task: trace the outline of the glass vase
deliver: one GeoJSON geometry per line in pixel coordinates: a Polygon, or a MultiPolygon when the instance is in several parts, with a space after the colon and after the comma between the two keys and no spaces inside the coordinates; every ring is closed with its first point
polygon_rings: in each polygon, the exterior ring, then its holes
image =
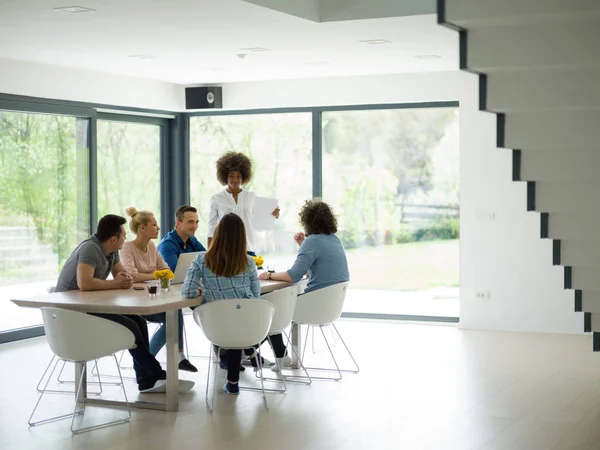
{"type": "Polygon", "coordinates": [[[170,286],[171,280],[166,278],[162,278],[161,277],[160,282],[161,291],[166,292],[167,292],[170,290],[170,286]]]}

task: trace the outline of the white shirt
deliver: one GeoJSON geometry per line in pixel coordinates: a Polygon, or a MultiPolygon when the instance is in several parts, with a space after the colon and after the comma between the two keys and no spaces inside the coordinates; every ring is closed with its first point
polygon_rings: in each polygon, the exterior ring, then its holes
{"type": "Polygon", "coordinates": [[[238,194],[237,204],[234,200],[233,195],[225,189],[224,190],[212,196],[209,202],[208,237],[212,238],[216,227],[221,218],[230,213],[234,213],[240,217],[245,225],[247,241],[247,251],[255,251],[254,242],[254,230],[252,224],[253,213],[256,197],[255,193],[245,190],[241,190],[238,194]]]}

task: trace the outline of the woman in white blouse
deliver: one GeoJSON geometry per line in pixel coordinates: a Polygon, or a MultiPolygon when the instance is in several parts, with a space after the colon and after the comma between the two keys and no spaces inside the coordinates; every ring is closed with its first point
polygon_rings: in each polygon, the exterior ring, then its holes
{"type": "MultiPolygon", "coordinates": [[[[131,217],[130,229],[137,236],[134,240],[124,243],[120,253],[120,259],[126,269],[134,278],[134,282],[141,282],[153,279],[153,274],[155,270],[170,269],[163,259],[153,241],[157,238],[160,230],[156,218],[152,212],[143,210],[139,211],[133,207],[126,209],[126,214],[131,217]]],[[[164,312],[155,314],[141,316],[152,323],[161,323],[160,327],[152,337],[150,341],[149,350],[155,356],[166,343],[166,316],[164,312]]],[[[191,364],[184,354],[183,347],[183,315],[180,309],[178,315],[179,341],[179,369],[191,372],[197,372],[197,368],[191,364]]]]}
{"type": "MultiPolygon", "coordinates": [[[[252,178],[252,162],[245,154],[236,152],[227,152],[217,160],[216,164],[218,181],[226,188],[210,198],[208,228],[208,246],[211,243],[214,231],[221,218],[230,213],[238,215],[242,220],[246,228],[247,250],[248,254],[256,257],[256,249],[254,240],[255,236],[252,224],[252,218],[256,196],[254,193],[243,189],[242,185],[250,182],[252,178]]],[[[279,217],[280,209],[276,208],[272,213],[275,218],[279,217]]]]}

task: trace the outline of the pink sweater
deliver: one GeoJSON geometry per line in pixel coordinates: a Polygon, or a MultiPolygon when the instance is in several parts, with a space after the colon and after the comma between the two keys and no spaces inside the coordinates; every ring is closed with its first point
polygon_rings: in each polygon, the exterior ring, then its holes
{"type": "Polygon", "coordinates": [[[156,270],[169,269],[169,267],[165,262],[159,253],[153,241],[149,241],[146,252],[140,251],[135,245],[133,241],[125,242],[120,252],[120,259],[127,271],[134,277],[139,273],[152,273],[156,270]]]}

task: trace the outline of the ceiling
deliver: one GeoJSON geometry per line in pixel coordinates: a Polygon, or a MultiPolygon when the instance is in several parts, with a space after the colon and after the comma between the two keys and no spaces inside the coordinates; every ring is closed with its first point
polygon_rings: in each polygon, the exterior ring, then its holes
{"type": "Polygon", "coordinates": [[[344,14],[339,14],[328,22],[318,22],[240,0],[0,0],[0,57],[117,74],[188,85],[242,81],[457,70],[458,66],[458,38],[456,33],[438,25],[434,14],[355,20],[339,20],[344,14]],[[53,7],[76,6],[92,8],[95,12],[73,14],[56,12],[53,7]],[[374,45],[358,41],[381,39],[391,42],[374,45]],[[267,51],[253,51],[248,48],[263,48],[267,51]]]}

